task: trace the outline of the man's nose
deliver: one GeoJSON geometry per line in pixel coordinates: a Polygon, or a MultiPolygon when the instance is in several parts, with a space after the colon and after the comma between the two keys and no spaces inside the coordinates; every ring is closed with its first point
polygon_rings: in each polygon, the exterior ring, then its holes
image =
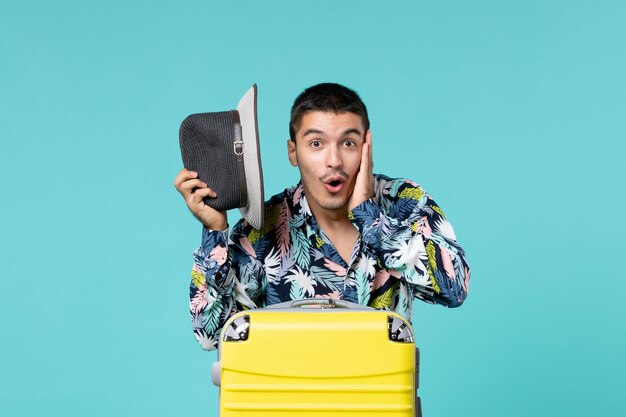
{"type": "Polygon", "coordinates": [[[342,164],[342,160],[340,151],[335,146],[331,146],[328,150],[327,159],[327,166],[333,168],[341,168],[342,164]]]}

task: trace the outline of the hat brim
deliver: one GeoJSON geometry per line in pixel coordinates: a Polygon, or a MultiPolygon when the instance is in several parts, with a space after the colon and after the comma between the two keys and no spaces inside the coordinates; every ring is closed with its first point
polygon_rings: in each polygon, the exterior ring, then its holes
{"type": "Polygon", "coordinates": [[[257,87],[255,83],[244,95],[238,103],[237,108],[240,118],[242,130],[242,137],[244,144],[244,162],[247,193],[248,197],[246,206],[239,209],[247,222],[256,229],[262,229],[264,222],[264,195],[262,169],[260,155],[257,114],[257,87]]]}

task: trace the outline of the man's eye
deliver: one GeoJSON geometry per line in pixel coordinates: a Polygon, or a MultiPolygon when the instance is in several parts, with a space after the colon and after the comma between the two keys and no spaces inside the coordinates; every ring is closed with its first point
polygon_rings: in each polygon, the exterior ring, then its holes
{"type": "Polygon", "coordinates": [[[349,147],[353,147],[356,146],[356,142],[355,141],[350,139],[351,140],[347,140],[343,143],[345,143],[345,146],[349,147]]]}
{"type": "Polygon", "coordinates": [[[316,148],[320,147],[321,146],[321,142],[318,140],[314,140],[310,142],[310,146],[316,148]]]}

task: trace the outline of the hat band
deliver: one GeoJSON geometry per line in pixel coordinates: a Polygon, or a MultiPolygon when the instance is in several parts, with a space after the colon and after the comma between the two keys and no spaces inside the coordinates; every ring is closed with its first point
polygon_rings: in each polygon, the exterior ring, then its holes
{"type": "Polygon", "coordinates": [[[233,146],[233,151],[235,155],[237,169],[240,200],[240,207],[246,207],[248,203],[248,197],[247,193],[245,169],[244,156],[245,151],[243,138],[242,137],[242,129],[238,111],[231,110],[231,114],[233,118],[234,135],[233,146]]]}

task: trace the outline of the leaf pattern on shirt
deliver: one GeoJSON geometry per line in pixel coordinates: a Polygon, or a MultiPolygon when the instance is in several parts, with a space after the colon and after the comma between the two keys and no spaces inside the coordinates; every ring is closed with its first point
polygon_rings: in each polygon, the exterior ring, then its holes
{"type": "Polygon", "coordinates": [[[378,296],[371,301],[370,306],[379,309],[384,309],[390,307],[392,303],[392,299],[394,288],[390,287],[382,294],[378,296]]]}
{"type": "Polygon", "coordinates": [[[315,265],[313,265],[310,270],[312,276],[314,277],[318,284],[318,287],[324,287],[327,291],[332,293],[336,292],[341,293],[343,290],[345,278],[345,270],[343,275],[335,271],[315,265]]]}
{"type": "Polygon", "coordinates": [[[310,245],[306,236],[301,230],[297,229],[291,229],[290,233],[291,237],[292,246],[294,253],[296,263],[304,268],[309,269],[311,262],[311,258],[309,253],[310,245]]]}
{"type": "Polygon", "coordinates": [[[278,223],[276,226],[277,245],[279,249],[279,253],[283,256],[287,253],[289,246],[289,229],[287,226],[289,219],[290,213],[288,205],[285,200],[282,205],[282,209],[279,213],[278,219],[278,223]]]}
{"type": "Polygon", "coordinates": [[[317,285],[317,282],[313,280],[311,276],[306,272],[301,269],[300,266],[296,266],[295,268],[290,270],[288,275],[286,277],[286,282],[291,284],[292,291],[296,288],[297,294],[304,294],[300,296],[292,299],[300,299],[304,297],[305,294],[308,297],[312,297],[315,295],[315,291],[313,287],[317,285]]]}

